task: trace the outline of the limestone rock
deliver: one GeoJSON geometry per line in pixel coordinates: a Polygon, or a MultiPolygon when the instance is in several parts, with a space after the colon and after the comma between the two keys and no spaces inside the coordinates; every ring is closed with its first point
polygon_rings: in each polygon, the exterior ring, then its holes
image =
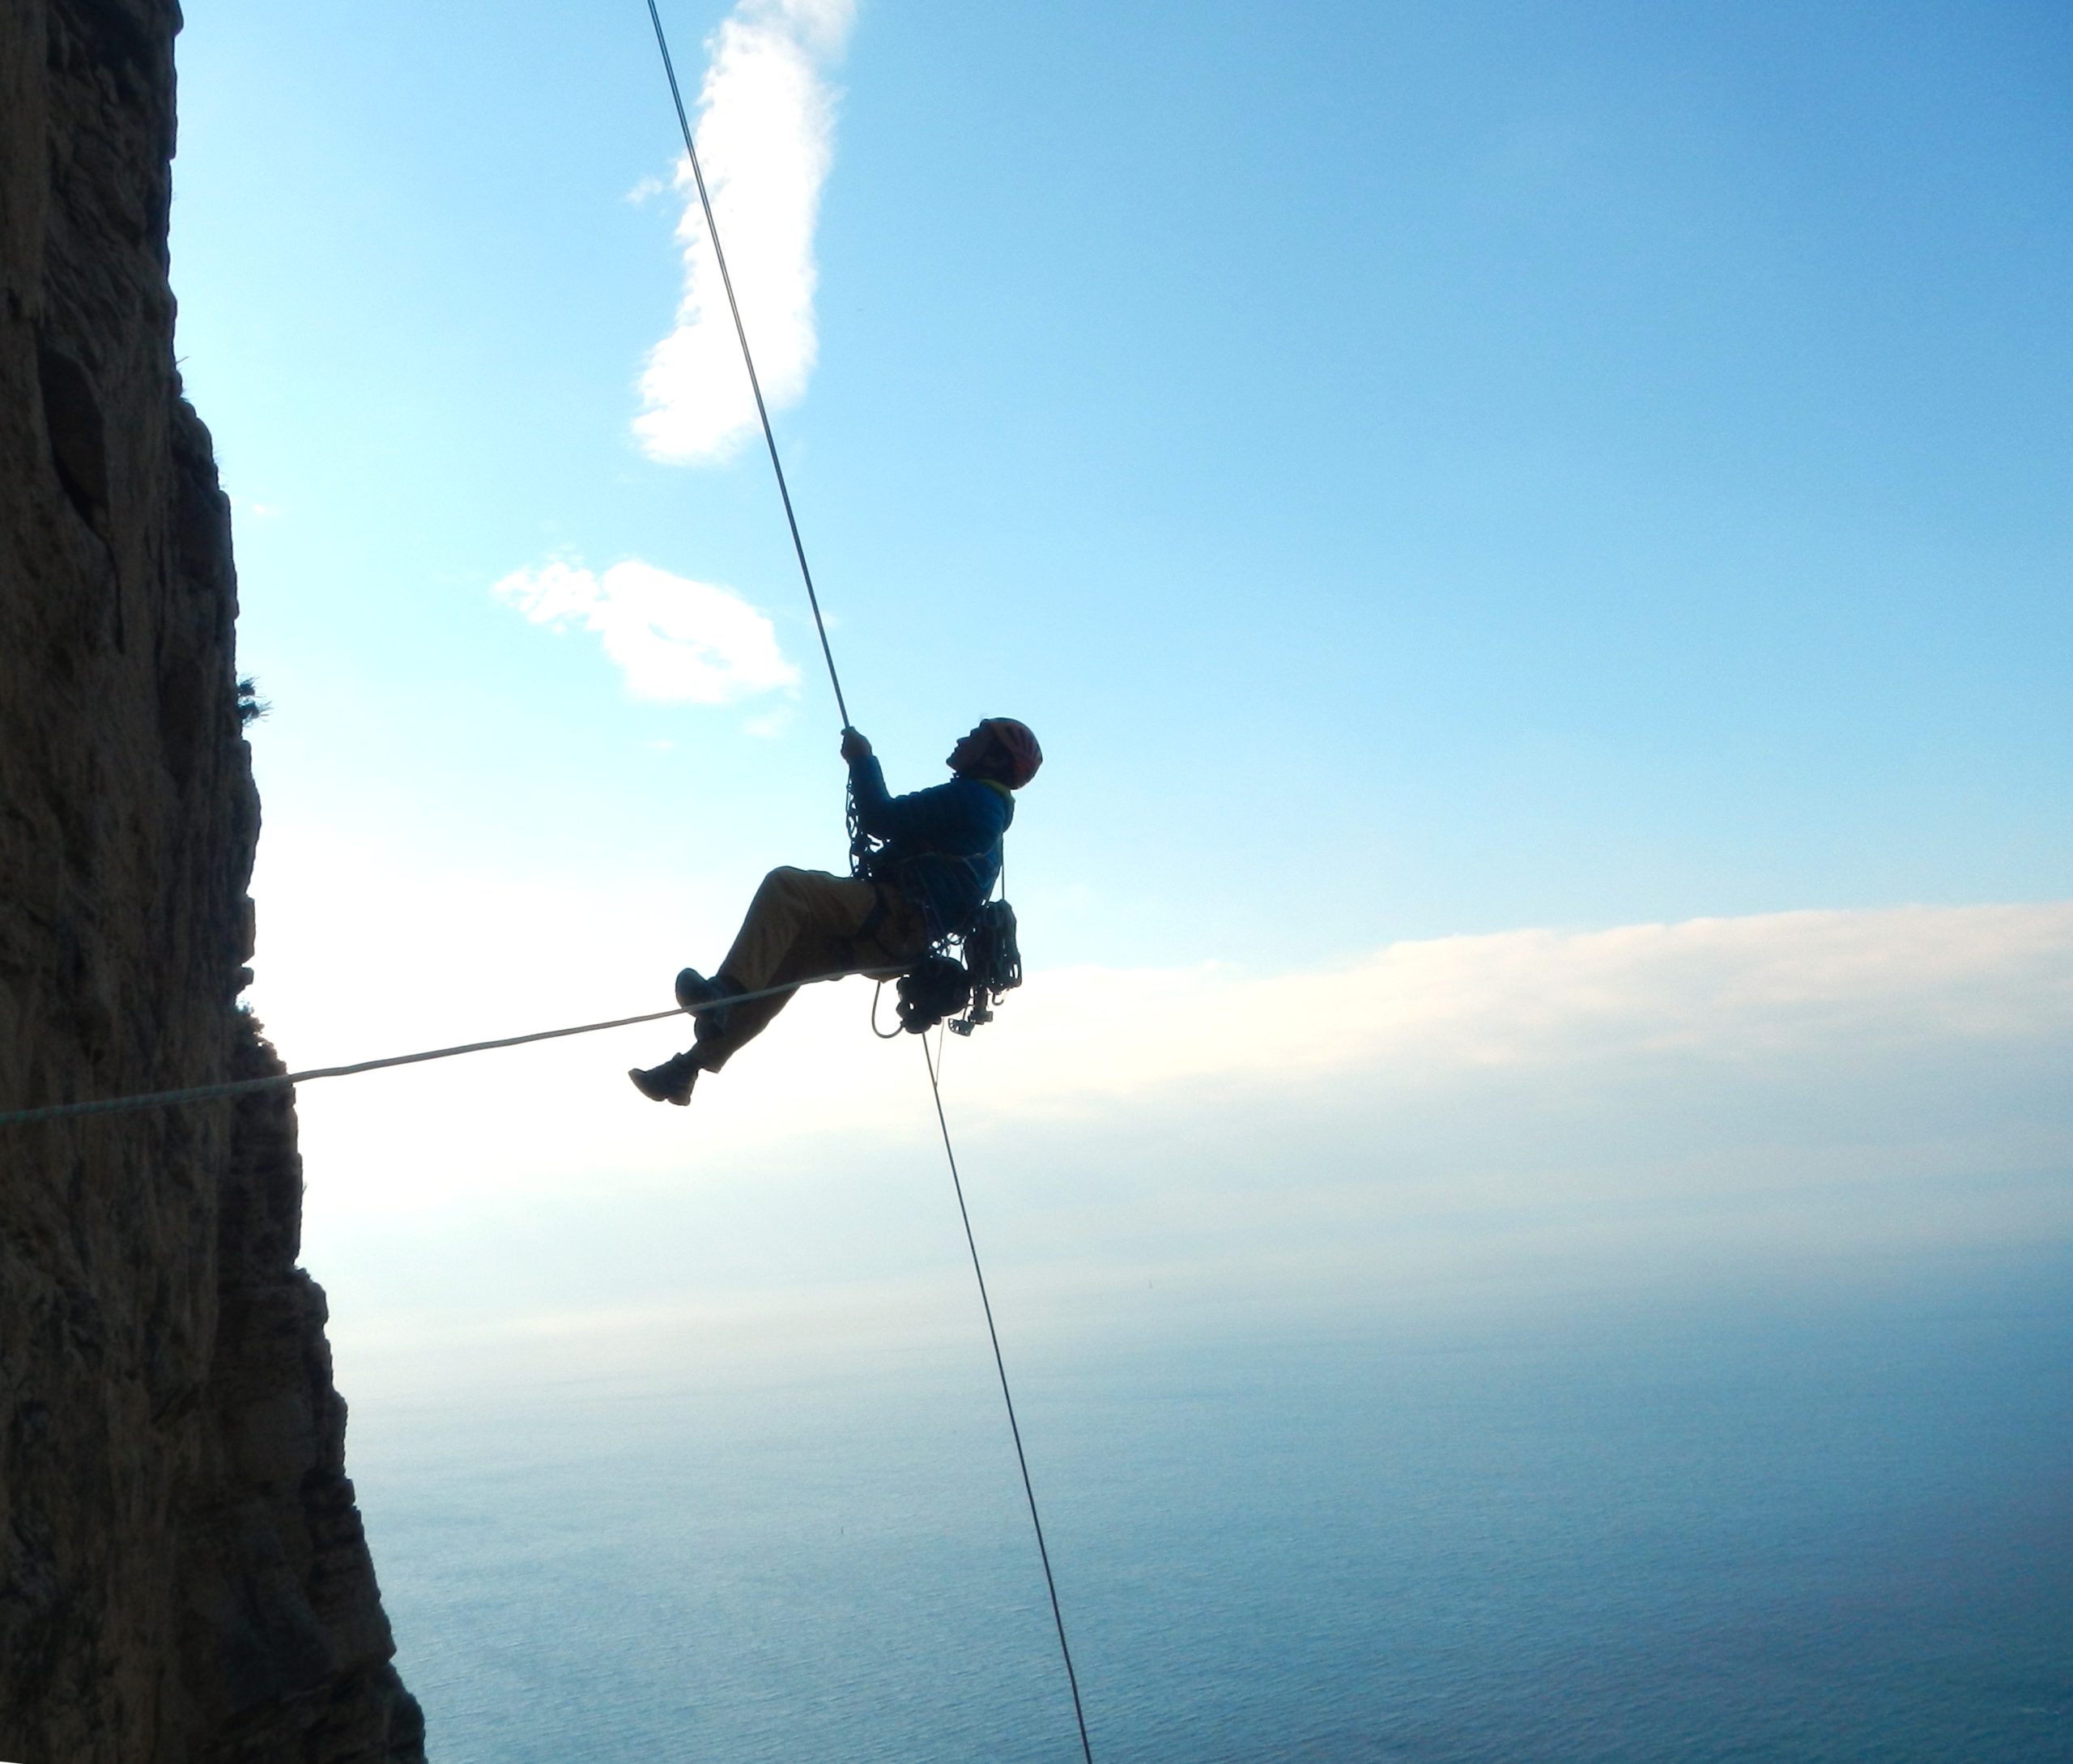
{"type": "MultiPolygon", "coordinates": [[[[205,1083],[279,1067],[236,1002],[252,943],[248,882],[260,818],[236,703],[230,521],[203,426],[181,396],[165,240],[173,135],[172,0],[6,0],[0,6],[0,1108],[205,1083]]],[[[394,1648],[344,1467],[345,1409],[332,1385],[321,1292],[298,1268],[300,1176],[291,1100],[276,1091],[233,1102],[0,1130],[0,1758],[63,1764],[355,1763],[422,1759],[422,1719],[389,1664],[394,1648]]]]}

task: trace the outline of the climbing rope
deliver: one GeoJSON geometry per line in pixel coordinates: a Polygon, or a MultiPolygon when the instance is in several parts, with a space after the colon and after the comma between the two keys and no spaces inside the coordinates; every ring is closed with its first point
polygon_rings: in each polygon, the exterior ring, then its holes
{"type": "MultiPolygon", "coordinates": [[[[647,7],[734,327],[844,729],[851,726],[807,560],[711,203],[656,1],[647,0],[647,7]]],[[[1085,1764],[1092,1764],[1092,1754],[1081,1699],[1002,1353],[942,1101],[937,1057],[928,1052],[926,1035],[922,1038],[939,1123],[975,1273],[1069,1684],[1085,1764]]]]}
{"type": "Polygon", "coordinates": [[[939,1056],[930,1051],[926,1035],[921,1038],[939,1126],[982,1305],[1054,1617],[1072,1701],[1083,1759],[1092,1764],[1091,1749],[1080,1694],[1069,1648],[1059,1600],[981,1265],[940,1093],[939,1056]]]}
{"type": "Polygon", "coordinates": [[[842,691],[775,440],[723,249],[656,0],[647,0],[648,9],[684,143],[726,293],[787,521],[844,728],[850,726],[842,691]]]}
{"type": "MultiPolygon", "coordinates": [[[[248,1078],[171,1090],[50,1105],[0,1113],[0,1127],[208,1101],[309,1082],[615,1029],[685,1014],[679,1007],[666,1010],[401,1055],[384,1056],[352,1064],[248,1078]]],[[[726,1002],[730,1005],[790,993],[796,987],[841,980],[856,973],[879,980],[903,970],[882,967],[862,970],[845,970],[814,976],[800,981],[729,997],[726,1002]]]]}

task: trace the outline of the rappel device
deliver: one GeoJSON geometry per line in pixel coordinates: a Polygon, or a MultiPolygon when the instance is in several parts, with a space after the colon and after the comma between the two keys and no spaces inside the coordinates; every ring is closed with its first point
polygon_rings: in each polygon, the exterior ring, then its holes
{"type": "Polygon", "coordinates": [[[896,1014],[902,1028],[909,1033],[924,1034],[955,1012],[968,1009],[973,997],[971,982],[963,963],[945,954],[930,953],[896,979],[896,1014]]]}

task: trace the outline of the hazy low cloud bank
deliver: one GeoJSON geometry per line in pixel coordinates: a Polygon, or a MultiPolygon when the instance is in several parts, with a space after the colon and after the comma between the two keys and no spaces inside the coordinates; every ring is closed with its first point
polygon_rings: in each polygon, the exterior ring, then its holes
{"type": "Polygon", "coordinates": [[[1576,933],[1538,930],[1394,945],[1334,969],[1262,977],[1221,967],[1149,973],[1083,972],[1041,977],[1012,1061],[988,1073],[977,1105],[991,1111],[1079,1107],[1164,1085],[1215,1084],[1254,1090],[1342,1074],[1357,1082],[1413,1087],[1478,1072],[1678,1061],[1697,1078],[1783,1058],[1817,1061],[1841,1078],[1902,1048],[2062,1038],[2073,1023],[2073,904],[1810,912],[1576,933]]]}
{"type": "MultiPolygon", "coordinates": [[[[1231,968],[1038,972],[990,1030],[948,1048],[946,1094],[1001,1278],[1024,1303],[1098,1304],[1134,1290],[1215,1306],[1396,1292],[1694,1278],[1725,1266],[1821,1280],[1917,1255],[1985,1253],[2073,1240],[2073,903],[1777,915],[1582,933],[1535,931],[1396,945],[1326,970],[1259,976],[1231,968]]],[[[957,1255],[918,1049],[866,1035],[868,988],[856,982],[810,994],[686,1112],[641,1103],[623,1072],[679,1044],[675,1024],[311,1088],[303,1096],[313,1266],[343,1282],[362,1324],[419,1308],[563,1318],[772,1300],[780,1293],[956,1282],[957,1255]]],[[[655,928],[710,918],[658,898],[578,899],[470,881],[402,889],[408,927],[368,916],[382,888],[314,853],[296,882],[270,874],[262,1006],[299,1063],[364,1055],[394,1039],[383,949],[420,948],[419,1035],[426,1044],[621,1014],[660,992],[655,928]],[[564,928],[573,959],[557,963],[541,946],[540,925],[564,928]],[[351,903],[326,899],[333,873],[353,876],[351,903]]]]}

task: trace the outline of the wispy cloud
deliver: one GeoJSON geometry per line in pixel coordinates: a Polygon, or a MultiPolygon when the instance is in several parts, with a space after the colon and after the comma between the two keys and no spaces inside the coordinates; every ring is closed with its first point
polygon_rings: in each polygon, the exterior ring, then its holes
{"type": "Polygon", "coordinates": [[[598,574],[560,560],[538,569],[515,572],[496,584],[492,592],[518,609],[531,622],[559,630],[577,626],[598,634],[607,654],[622,669],[630,693],[638,699],[722,705],[797,685],[798,672],[782,655],[768,618],[726,588],[677,576],[640,560],[628,560],[598,574]]]}
{"type": "MultiPolygon", "coordinates": [[[[696,138],[767,402],[783,407],[802,395],[815,359],[814,236],[821,189],[831,162],[834,100],[824,72],[842,53],[854,14],[853,0],[743,0],[709,40],[709,66],[699,100],[696,138]]],[[[683,250],[684,287],[675,329],[651,351],[640,385],[645,408],[633,426],[644,451],[658,461],[687,463],[722,457],[756,425],[753,401],[687,159],[679,161],[675,183],[686,205],[676,232],[683,250]]]]}

